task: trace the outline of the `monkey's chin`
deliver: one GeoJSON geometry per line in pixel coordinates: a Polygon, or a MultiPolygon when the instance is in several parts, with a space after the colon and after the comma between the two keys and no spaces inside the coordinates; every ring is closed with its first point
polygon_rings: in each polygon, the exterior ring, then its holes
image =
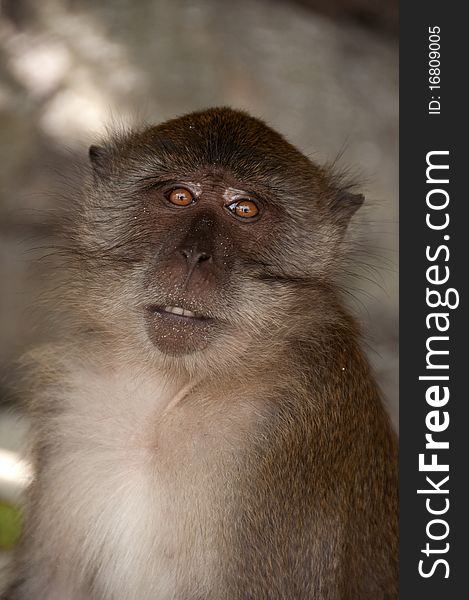
{"type": "Polygon", "coordinates": [[[174,314],[158,308],[151,308],[146,311],[146,325],[148,334],[151,341],[159,350],[165,354],[172,356],[177,356],[194,353],[205,349],[212,341],[216,333],[216,328],[214,320],[209,318],[192,316],[186,316],[179,314],[174,314]]]}

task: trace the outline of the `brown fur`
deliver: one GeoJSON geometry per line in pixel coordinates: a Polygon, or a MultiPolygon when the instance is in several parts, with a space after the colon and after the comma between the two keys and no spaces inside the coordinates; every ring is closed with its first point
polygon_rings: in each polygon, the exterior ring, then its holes
{"type": "Polygon", "coordinates": [[[83,191],[65,212],[62,250],[68,275],[57,303],[63,306],[70,332],[62,345],[39,351],[33,359],[38,374],[29,405],[33,422],[37,476],[30,492],[27,524],[8,600],[203,600],[348,600],[397,598],[397,443],[360,345],[357,325],[344,309],[334,282],[348,250],[344,235],[350,218],[363,199],[307,158],[259,120],[229,109],[210,109],[140,131],[117,134],[103,148],[91,148],[92,173],[83,191]],[[255,198],[262,210],[254,222],[238,221],[225,207],[238,194],[255,198]],[[182,306],[205,319],[172,326],[154,307],[182,306]],[[197,201],[188,208],[174,208],[165,201],[167,185],[192,189],[197,201]],[[204,256],[188,272],[186,250],[204,256]]]}

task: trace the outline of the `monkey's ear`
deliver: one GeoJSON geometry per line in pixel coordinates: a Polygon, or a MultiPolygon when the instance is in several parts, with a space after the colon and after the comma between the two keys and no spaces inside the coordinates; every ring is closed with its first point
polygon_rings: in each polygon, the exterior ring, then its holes
{"type": "Polygon", "coordinates": [[[353,193],[347,190],[343,190],[338,192],[332,204],[332,210],[335,217],[340,224],[347,226],[352,216],[362,205],[365,199],[363,194],[359,194],[353,193]]]}
{"type": "Polygon", "coordinates": [[[93,170],[97,175],[102,176],[107,172],[108,168],[108,162],[109,158],[107,149],[103,146],[91,145],[89,148],[89,157],[93,170]]]}

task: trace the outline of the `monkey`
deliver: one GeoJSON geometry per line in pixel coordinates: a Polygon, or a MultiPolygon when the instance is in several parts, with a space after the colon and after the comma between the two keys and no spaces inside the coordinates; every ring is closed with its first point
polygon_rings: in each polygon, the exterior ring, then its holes
{"type": "Polygon", "coordinates": [[[343,299],[337,282],[350,250],[347,225],[365,198],[328,167],[319,166],[264,122],[241,111],[224,107],[194,112],[157,125],[118,131],[89,149],[89,168],[80,188],[72,192],[61,219],[62,286],[52,301],[66,330],[61,339],[31,352],[28,361],[27,408],[32,424],[34,478],[26,498],[24,531],[13,565],[12,580],[3,600],[390,600],[398,597],[398,476],[397,440],[363,349],[361,330],[343,299]]]}

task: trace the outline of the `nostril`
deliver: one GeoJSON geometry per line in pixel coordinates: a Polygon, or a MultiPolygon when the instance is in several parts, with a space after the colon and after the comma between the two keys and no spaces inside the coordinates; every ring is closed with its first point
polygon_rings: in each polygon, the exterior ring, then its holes
{"type": "Polygon", "coordinates": [[[201,263],[209,260],[211,257],[209,254],[202,252],[198,254],[197,258],[197,262],[201,263]]]}
{"type": "Polygon", "coordinates": [[[187,261],[189,263],[195,264],[205,262],[211,260],[211,254],[204,252],[194,251],[190,249],[181,249],[181,253],[187,261]]]}

